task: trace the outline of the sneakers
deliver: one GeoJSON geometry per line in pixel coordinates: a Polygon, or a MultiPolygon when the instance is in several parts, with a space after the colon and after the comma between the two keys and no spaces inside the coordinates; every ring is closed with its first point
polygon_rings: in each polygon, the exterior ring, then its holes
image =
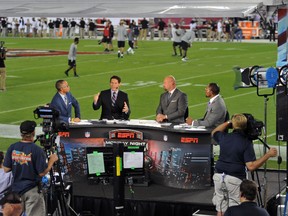
{"type": "Polygon", "coordinates": [[[79,75],[78,74],[74,74],[74,77],[79,77],[79,75]]]}
{"type": "Polygon", "coordinates": [[[118,55],[118,57],[119,59],[121,55],[119,51],[117,55],[118,55]]]}
{"type": "Polygon", "coordinates": [[[177,54],[172,54],[172,56],[177,56],[177,54]]]}
{"type": "Polygon", "coordinates": [[[68,73],[68,71],[66,71],[64,72],[67,77],[69,76],[68,73]]]}
{"type": "Polygon", "coordinates": [[[181,61],[185,62],[189,59],[185,57],[181,59],[183,60],[181,61]]]}

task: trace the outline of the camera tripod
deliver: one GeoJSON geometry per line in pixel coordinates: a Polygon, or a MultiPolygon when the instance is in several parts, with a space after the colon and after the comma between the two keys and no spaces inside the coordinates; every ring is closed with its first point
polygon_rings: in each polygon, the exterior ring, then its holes
{"type": "MultiPolygon", "coordinates": [[[[65,189],[64,183],[62,177],[59,162],[58,160],[55,165],[54,163],[53,169],[50,170],[50,181],[51,181],[49,186],[45,192],[46,197],[47,215],[50,216],[70,216],[71,214],[69,210],[69,206],[68,204],[70,200],[69,193],[69,191],[65,189]],[[58,172],[59,176],[55,176],[54,172],[58,172]]],[[[48,157],[48,150],[46,150],[46,154],[48,157]]]]}

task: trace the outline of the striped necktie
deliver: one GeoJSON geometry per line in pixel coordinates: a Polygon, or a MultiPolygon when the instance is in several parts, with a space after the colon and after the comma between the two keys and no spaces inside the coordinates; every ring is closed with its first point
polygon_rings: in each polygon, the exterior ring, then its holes
{"type": "Polygon", "coordinates": [[[116,92],[113,92],[112,99],[111,97],[112,101],[112,107],[114,107],[116,102],[116,92]]]}
{"type": "Polygon", "coordinates": [[[67,107],[68,103],[67,96],[64,96],[64,102],[67,107]]]}

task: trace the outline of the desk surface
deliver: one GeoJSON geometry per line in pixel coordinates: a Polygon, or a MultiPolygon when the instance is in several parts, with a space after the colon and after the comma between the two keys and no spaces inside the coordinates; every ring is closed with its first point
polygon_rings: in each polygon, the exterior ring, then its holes
{"type": "Polygon", "coordinates": [[[127,121],[125,120],[81,120],[81,122],[76,122],[69,124],[70,128],[92,127],[105,127],[132,128],[148,128],[158,130],[162,130],[186,133],[194,132],[201,133],[209,133],[212,131],[208,128],[203,127],[205,126],[201,126],[197,127],[186,124],[187,123],[181,124],[163,123],[159,123],[154,120],[146,120],[132,119],[127,121]]]}

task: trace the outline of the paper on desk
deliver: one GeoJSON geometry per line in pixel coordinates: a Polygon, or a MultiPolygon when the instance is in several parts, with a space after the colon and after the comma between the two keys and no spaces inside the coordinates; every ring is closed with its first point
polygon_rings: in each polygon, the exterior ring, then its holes
{"type": "Polygon", "coordinates": [[[154,127],[161,127],[161,124],[160,124],[154,120],[145,120],[131,119],[128,123],[128,125],[140,125],[154,127]]]}
{"type": "Polygon", "coordinates": [[[73,124],[78,125],[91,125],[92,123],[87,120],[82,120],[79,122],[73,122],[73,124]]]}
{"type": "Polygon", "coordinates": [[[189,125],[185,123],[185,124],[174,125],[174,129],[182,129],[192,131],[204,131],[206,130],[205,126],[197,126],[199,127],[189,125]]]}

